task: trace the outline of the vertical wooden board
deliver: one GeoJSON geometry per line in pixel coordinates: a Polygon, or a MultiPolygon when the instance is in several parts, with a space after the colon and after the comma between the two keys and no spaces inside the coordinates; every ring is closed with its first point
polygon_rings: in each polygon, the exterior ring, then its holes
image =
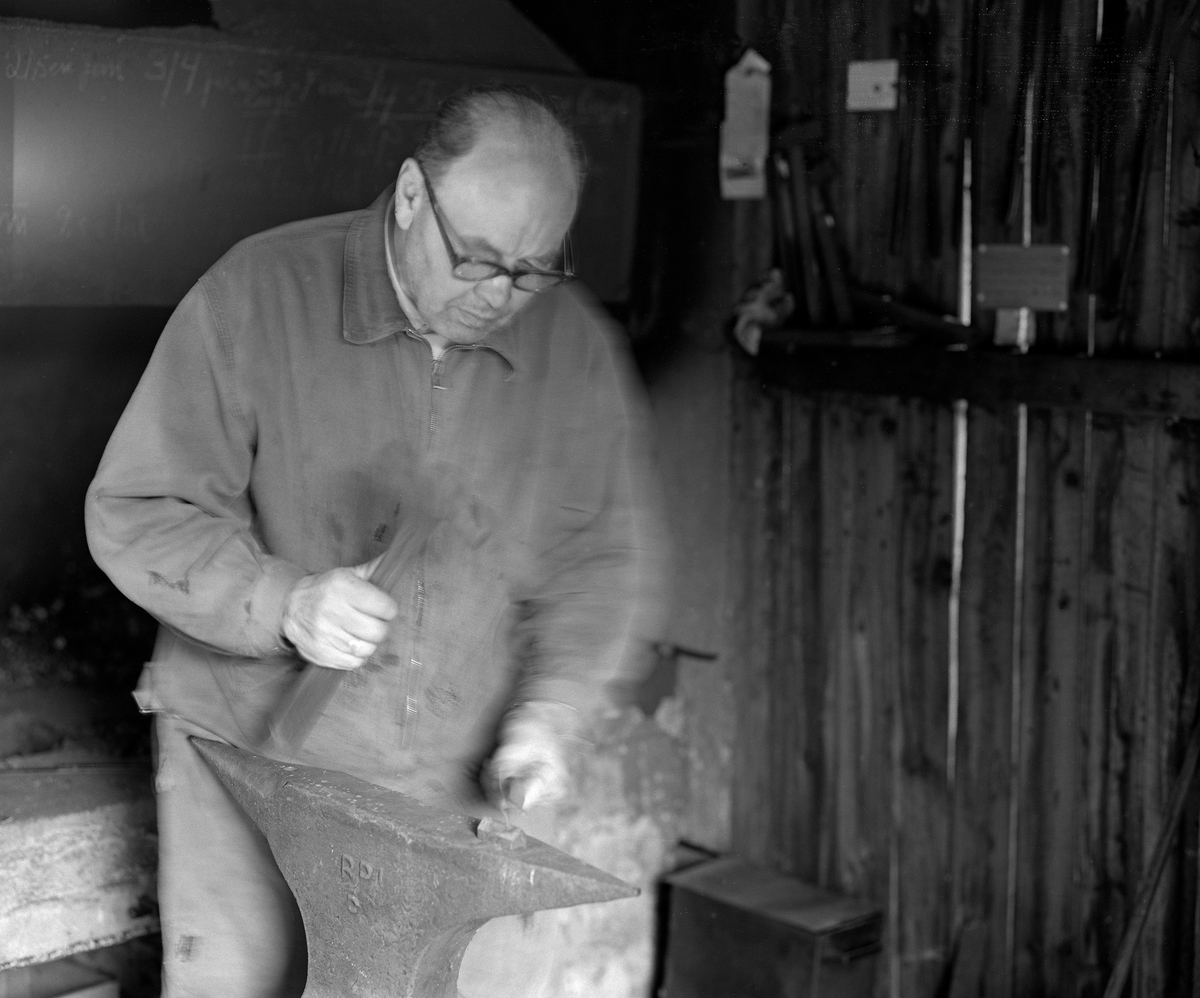
{"type": "Polygon", "coordinates": [[[1084,505],[1083,656],[1080,679],[1081,741],[1084,756],[1080,782],[1080,829],[1077,866],[1079,873],[1079,979],[1081,990],[1100,994],[1111,970],[1125,916],[1124,895],[1108,875],[1106,842],[1108,817],[1105,807],[1105,789],[1110,767],[1110,744],[1107,736],[1108,694],[1115,661],[1115,626],[1107,598],[1113,572],[1112,539],[1112,513],[1123,461],[1123,441],[1117,420],[1094,417],[1088,431],[1084,505]]]}
{"type": "MultiPolygon", "coordinates": [[[[1116,71],[1100,85],[1106,132],[1101,170],[1102,237],[1097,249],[1099,254],[1099,289],[1105,308],[1116,306],[1126,263],[1131,264],[1132,301],[1125,303],[1128,318],[1137,317],[1138,285],[1142,272],[1140,254],[1145,251],[1145,223],[1134,226],[1137,211],[1139,170],[1150,169],[1150,143],[1157,141],[1149,134],[1154,78],[1154,60],[1157,30],[1155,19],[1161,16],[1166,4],[1119,5],[1110,3],[1105,8],[1104,43],[1107,64],[1116,71]]],[[[1157,349],[1158,325],[1142,330],[1127,320],[1119,325],[1102,323],[1097,326],[1097,351],[1103,353],[1116,347],[1146,349],[1157,349]]]]}
{"type": "Polygon", "coordinates": [[[853,738],[855,726],[852,644],[851,576],[847,568],[854,537],[853,503],[849,500],[854,488],[853,448],[848,410],[839,400],[824,398],[820,409],[819,446],[822,459],[820,473],[820,582],[824,620],[824,653],[826,676],[822,713],[826,792],[822,810],[819,849],[819,884],[836,888],[859,880],[853,857],[846,858],[843,842],[857,840],[858,832],[854,790],[854,776],[857,763],[853,738]]]}
{"type": "Polygon", "coordinates": [[[1095,416],[1093,420],[1089,473],[1085,496],[1086,511],[1084,597],[1084,640],[1087,688],[1080,697],[1087,706],[1081,873],[1082,977],[1084,981],[1106,981],[1130,911],[1144,852],[1145,784],[1141,767],[1147,730],[1144,679],[1150,647],[1152,568],[1154,546],[1154,423],[1146,421],[1095,416]]]}
{"type": "MultiPolygon", "coordinates": [[[[1110,739],[1124,740],[1128,758],[1120,777],[1108,787],[1107,802],[1117,836],[1108,846],[1122,855],[1125,897],[1132,903],[1159,825],[1158,786],[1148,772],[1157,739],[1158,719],[1149,685],[1151,669],[1150,657],[1155,597],[1154,560],[1157,548],[1155,494],[1158,453],[1154,422],[1126,419],[1123,428],[1125,439],[1125,461],[1113,516],[1114,586],[1113,608],[1116,621],[1116,656],[1114,682],[1110,690],[1110,739]]],[[[1132,978],[1134,996],[1162,994],[1155,986],[1156,970],[1153,960],[1137,959],[1132,978]]],[[[1148,923],[1142,945],[1152,942],[1156,930],[1148,923]]]]}
{"type": "Polygon", "coordinates": [[[1143,169],[1148,170],[1142,206],[1140,230],[1136,236],[1138,251],[1132,258],[1131,265],[1135,274],[1125,311],[1132,317],[1123,338],[1123,345],[1144,354],[1161,351],[1164,347],[1163,307],[1164,303],[1166,250],[1164,243],[1164,224],[1166,188],[1166,155],[1167,111],[1165,97],[1160,114],[1149,118],[1143,149],[1143,169]]]}
{"type": "Polygon", "coordinates": [[[898,612],[900,633],[897,687],[897,721],[901,737],[899,766],[895,786],[898,855],[899,994],[915,998],[933,998],[945,973],[951,940],[949,882],[950,799],[948,789],[948,613],[953,551],[953,504],[954,492],[953,413],[949,408],[918,401],[901,401],[897,462],[899,498],[898,612]]]}
{"type": "MultiPolygon", "coordinates": [[[[1021,242],[1019,201],[1014,201],[1014,183],[1019,192],[1021,132],[1013,127],[1023,113],[1020,82],[1020,47],[1022,0],[1001,0],[995,4],[976,0],[977,37],[976,100],[972,133],[972,174],[973,240],[976,245],[993,242],[1021,242]]],[[[974,322],[991,335],[996,311],[976,309],[974,322]]]]}
{"type": "MultiPolygon", "coordinates": [[[[901,72],[919,76],[930,62],[929,77],[934,86],[914,91],[908,106],[912,159],[907,181],[908,221],[899,244],[899,288],[924,305],[949,315],[958,313],[961,176],[961,137],[964,3],[948,2],[909,5],[914,14],[911,20],[907,11],[897,17],[897,29],[908,32],[910,51],[921,32],[921,22],[929,23],[932,34],[932,60],[914,51],[901,72]],[[936,224],[937,244],[931,246],[928,225],[936,224]]],[[[895,178],[895,160],[889,170],[895,178]]],[[[897,129],[903,128],[903,118],[898,120],[897,129]]]]}
{"type": "Polygon", "coordinates": [[[782,398],[782,420],[779,500],[782,504],[780,546],[772,628],[775,636],[768,671],[769,694],[767,738],[770,768],[770,850],[774,867],[813,881],[817,871],[817,832],[822,769],[819,735],[822,721],[820,696],[812,696],[810,691],[822,689],[823,661],[819,654],[821,626],[818,572],[819,504],[818,500],[819,450],[813,445],[819,402],[795,396],[782,398]]]}
{"type": "Polygon", "coordinates": [[[862,58],[862,47],[858,40],[862,30],[860,16],[852,0],[829,0],[824,6],[825,16],[819,27],[825,53],[825,74],[827,81],[825,103],[814,106],[814,112],[821,116],[827,129],[825,144],[836,167],[836,173],[829,187],[830,207],[838,222],[841,242],[847,254],[851,279],[860,279],[859,218],[857,173],[859,166],[855,116],[845,111],[846,82],[841,78],[850,60],[862,58]]]}
{"type": "Polygon", "coordinates": [[[1070,996],[1078,993],[1074,946],[1079,929],[1076,896],[1079,779],[1082,757],[1079,693],[1081,668],[1085,668],[1081,643],[1081,589],[1086,416],[1079,414],[1033,410],[1029,418],[1026,513],[1024,609],[1021,666],[1023,696],[1016,927],[1015,994],[1070,996]]]}
{"type": "Polygon", "coordinates": [[[804,473],[796,475],[793,502],[799,538],[797,546],[801,563],[795,567],[800,577],[799,633],[796,653],[803,668],[799,691],[806,723],[803,739],[796,742],[806,777],[807,811],[798,817],[803,823],[805,840],[798,844],[797,872],[812,882],[820,882],[822,867],[822,838],[829,801],[827,781],[825,693],[830,666],[826,651],[828,601],[822,582],[822,549],[824,534],[823,477],[826,473],[826,457],[821,448],[823,418],[819,402],[811,402],[806,410],[804,426],[795,428],[793,453],[797,469],[804,469],[804,473]]]}
{"type": "Polygon", "coordinates": [[[991,411],[973,406],[968,415],[968,446],[961,607],[959,699],[954,796],[953,865],[954,932],[970,922],[980,922],[987,926],[987,953],[984,976],[986,998],[1010,998],[1010,975],[1006,957],[1006,909],[1010,768],[1010,721],[1017,471],[1017,419],[1013,407],[991,411]]]}
{"type": "Polygon", "coordinates": [[[780,398],[763,392],[755,381],[743,373],[735,376],[731,473],[735,508],[739,511],[739,530],[736,535],[732,560],[741,589],[735,601],[735,630],[740,657],[729,665],[732,688],[736,697],[736,736],[733,752],[731,803],[731,836],[734,849],[751,860],[765,862],[769,856],[771,792],[769,759],[764,734],[768,730],[774,598],[778,575],[778,465],[780,426],[780,398]]]}
{"type": "Polygon", "coordinates": [[[829,77],[827,119],[830,123],[829,147],[836,172],[831,191],[841,244],[847,253],[850,278],[861,284],[902,292],[900,262],[891,256],[889,244],[892,205],[894,200],[897,116],[894,112],[846,112],[846,72],[850,61],[896,58],[897,13],[905,9],[902,3],[863,4],[858,0],[830,0],[828,25],[829,77]]]}
{"type": "Polygon", "coordinates": [[[792,870],[784,839],[788,837],[783,822],[788,812],[787,790],[789,769],[795,772],[795,761],[787,758],[790,747],[790,732],[780,726],[781,714],[793,705],[789,672],[791,612],[795,552],[791,548],[791,477],[790,428],[795,400],[789,393],[769,391],[776,409],[766,501],[767,513],[766,528],[770,552],[762,566],[771,579],[767,601],[766,694],[765,725],[758,735],[764,742],[765,784],[766,798],[761,802],[764,839],[761,846],[766,864],[774,868],[792,870]]]}
{"type": "Polygon", "coordinates": [[[936,289],[932,282],[925,288],[925,293],[948,314],[957,316],[959,301],[960,234],[961,218],[962,150],[960,146],[963,135],[960,125],[964,114],[964,74],[968,67],[962,41],[968,5],[960,0],[952,0],[941,5],[938,78],[940,91],[942,123],[939,146],[941,159],[936,168],[940,200],[936,208],[941,213],[942,231],[942,254],[936,270],[936,289]]]}
{"type": "Polygon", "coordinates": [[[973,143],[973,202],[975,217],[973,229],[976,243],[999,242],[1019,242],[1021,237],[1019,202],[1015,202],[1016,212],[1012,212],[1014,185],[1019,193],[1020,177],[1021,131],[1018,126],[1024,113],[1020,80],[1020,50],[1023,0],[1001,0],[995,3],[984,3],[980,0],[979,20],[979,88],[973,143]]]}
{"type": "MultiPolygon", "coordinates": [[[[1192,426],[1155,423],[1152,427],[1157,458],[1153,471],[1155,518],[1150,609],[1152,630],[1143,669],[1143,693],[1146,719],[1141,765],[1145,805],[1141,866],[1146,869],[1159,837],[1165,834],[1169,803],[1180,765],[1197,693],[1196,653],[1189,638],[1194,632],[1197,564],[1192,560],[1193,494],[1200,456],[1192,426]]],[[[1195,863],[1177,846],[1171,852],[1146,927],[1138,976],[1140,994],[1163,994],[1190,976],[1192,957],[1186,956],[1184,940],[1191,935],[1195,890],[1195,863]],[[1181,875],[1191,864],[1191,884],[1181,875]]],[[[1178,843],[1180,831],[1169,832],[1178,843]]]]}
{"type": "MultiPolygon", "coordinates": [[[[772,548],[766,532],[772,455],[777,453],[779,399],[767,395],[747,365],[734,362],[731,387],[730,492],[736,523],[731,531],[730,562],[734,581],[731,599],[733,622],[731,629],[739,654],[726,665],[728,681],[735,697],[730,800],[730,837],[733,848],[754,860],[765,855],[768,836],[769,774],[762,735],[767,723],[770,607],[772,548]]],[[[766,202],[741,202],[732,206],[732,244],[730,286],[734,298],[758,279],[769,263],[772,243],[770,215],[766,202]]],[[[750,15],[744,4],[738,11],[750,15]]]]}
{"type": "MultiPolygon", "coordinates": [[[[1143,473],[1148,479],[1150,499],[1150,533],[1141,540],[1148,549],[1143,559],[1146,576],[1144,636],[1130,671],[1137,676],[1137,711],[1132,772],[1140,820],[1137,832],[1140,850],[1136,858],[1137,879],[1129,885],[1135,897],[1142,878],[1148,873],[1151,857],[1163,828],[1171,774],[1170,759],[1174,730],[1167,717],[1175,713],[1163,696],[1177,700],[1180,688],[1168,678],[1173,672],[1177,680],[1178,661],[1165,662],[1160,652],[1175,650],[1160,640],[1162,630],[1160,617],[1164,595],[1160,570],[1164,560],[1162,519],[1166,463],[1165,436],[1161,422],[1153,422],[1145,426],[1145,440],[1150,449],[1143,473]]],[[[1163,949],[1170,932],[1164,921],[1168,901],[1175,892],[1170,888],[1171,863],[1164,872],[1165,884],[1158,890],[1143,932],[1140,956],[1134,967],[1134,997],[1164,994],[1163,949]]]]}
{"type": "Polygon", "coordinates": [[[1186,859],[1185,868],[1188,874],[1185,884],[1185,891],[1192,891],[1191,903],[1186,913],[1190,920],[1191,931],[1181,937],[1185,948],[1183,965],[1191,964],[1190,971],[1179,978],[1184,990],[1190,986],[1192,996],[1200,993],[1200,958],[1200,897],[1195,885],[1196,857],[1200,852],[1200,829],[1196,820],[1197,805],[1192,801],[1189,806],[1181,839],[1186,859]]]}
{"type": "Polygon", "coordinates": [[[1200,231],[1200,37],[1194,31],[1186,33],[1176,65],[1172,127],[1172,182],[1168,208],[1169,240],[1164,269],[1165,280],[1162,339],[1164,352],[1186,352],[1200,349],[1200,231]]]}
{"type": "Polygon", "coordinates": [[[900,585],[897,452],[900,404],[894,399],[851,398],[847,403],[853,423],[855,483],[852,501],[854,508],[854,541],[849,569],[851,577],[851,640],[856,698],[856,789],[859,836],[844,845],[858,857],[859,883],[856,891],[885,909],[885,959],[881,961],[876,993],[899,998],[898,984],[901,949],[895,875],[898,750],[897,681],[900,638],[898,589],[900,585]]]}
{"type": "MultiPolygon", "coordinates": [[[[1183,669],[1183,684],[1178,703],[1178,746],[1182,743],[1200,705],[1200,422],[1179,421],[1167,427],[1172,440],[1169,465],[1178,468],[1164,491],[1164,498],[1175,505],[1171,513],[1162,517],[1164,535],[1175,540],[1166,571],[1170,581],[1170,599],[1161,601],[1164,638],[1174,644],[1183,669]]],[[[1190,981],[1193,994],[1200,993],[1200,919],[1196,910],[1200,894],[1200,851],[1195,847],[1200,830],[1200,798],[1193,792],[1185,813],[1177,844],[1178,871],[1173,880],[1179,892],[1177,915],[1179,949],[1171,977],[1185,989],[1190,981]]],[[[1174,775],[1178,762],[1178,755],[1168,771],[1174,775]]]]}
{"type": "Polygon", "coordinates": [[[891,724],[897,639],[895,481],[896,416],[892,402],[851,398],[826,403],[821,447],[833,459],[822,466],[828,478],[822,492],[822,522],[826,529],[822,568],[823,593],[833,603],[826,612],[829,634],[830,701],[826,720],[832,741],[830,791],[835,800],[831,838],[831,882],[840,889],[886,905],[888,894],[888,858],[891,824],[891,724]]]}
{"type": "MultiPolygon", "coordinates": [[[[1047,73],[1042,85],[1048,113],[1039,123],[1047,159],[1044,170],[1047,182],[1044,218],[1035,216],[1034,241],[1069,244],[1072,254],[1072,289],[1083,257],[1080,235],[1085,217],[1090,214],[1091,160],[1087,153],[1088,133],[1087,106],[1098,4],[1104,0],[1062,0],[1057,33],[1047,41],[1054,53],[1046,62],[1047,73]]],[[[1039,324],[1039,336],[1052,346],[1083,351],[1088,343],[1088,291],[1072,291],[1068,313],[1048,314],[1039,324]]]]}

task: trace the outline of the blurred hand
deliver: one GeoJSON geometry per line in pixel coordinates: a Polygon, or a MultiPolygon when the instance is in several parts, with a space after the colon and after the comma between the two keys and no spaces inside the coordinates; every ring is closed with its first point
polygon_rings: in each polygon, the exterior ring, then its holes
{"type": "Polygon", "coordinates": [[[562,704],[543,702],[527,702],[513,709],[502,723],[498,747],[486,766],[482,783],[491,803],[502,809],[512,806],[522,810],[559,801],[566,795],[570,785],[568,750],[570,739],[569,734],[577,718],[576,711],[562,704]]]}
{"type": "Polygon", "coordinates": [[[350,568],[339,568],[302,578],[295,586],[287,599],[283,621],[283,633],[305,660],[327,668],[350,670],[360,667],[374,652],[387,633],[389,624],[398,612],[398,606],[390,596],[367,581],[378,562],[378,558],[368,563],[350,568]]]}

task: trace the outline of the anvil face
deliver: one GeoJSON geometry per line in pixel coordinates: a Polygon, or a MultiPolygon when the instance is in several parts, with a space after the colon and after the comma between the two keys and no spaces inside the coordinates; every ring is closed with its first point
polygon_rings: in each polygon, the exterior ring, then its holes
{"type": "Polygon", "coordinates": [[[302,912],[309,952],[306,998],[328,998],[351,995],[366,998],[454,998],[461,955],[477,928],[493,917],[634,896],[638,890],[539,841],[530,838],[517,845],[476,835],[477,820],[450,813],[335,771],[281,764],[216,741],[192,738],[197,749],[265,835],[302,912]]]}

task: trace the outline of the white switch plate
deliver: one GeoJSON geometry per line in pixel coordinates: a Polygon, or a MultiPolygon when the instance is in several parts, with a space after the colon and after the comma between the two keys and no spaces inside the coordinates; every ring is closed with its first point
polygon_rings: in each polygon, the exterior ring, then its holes
{"type": "Polygon", "coordinates": [[[896,109],[898,98],[899,60],[872,60],[868,61],[853,61],[848,64],[847,77],[847,111],[883,111],[896,109]]]}

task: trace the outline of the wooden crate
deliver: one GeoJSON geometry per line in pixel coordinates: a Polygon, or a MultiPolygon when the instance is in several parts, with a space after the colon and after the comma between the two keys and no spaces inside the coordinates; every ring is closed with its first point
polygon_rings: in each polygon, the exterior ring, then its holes
{"type": "Polygon", "coordinates": [[[783,876],[733,857],[693,866],[668,878],[670,897],[666,987],[667,998],[727,998],[736,994],[765,998],[868,998],[872,993],[882,925],[882,912],[864,902],[826,891],[795,878],[783,876]]]}

